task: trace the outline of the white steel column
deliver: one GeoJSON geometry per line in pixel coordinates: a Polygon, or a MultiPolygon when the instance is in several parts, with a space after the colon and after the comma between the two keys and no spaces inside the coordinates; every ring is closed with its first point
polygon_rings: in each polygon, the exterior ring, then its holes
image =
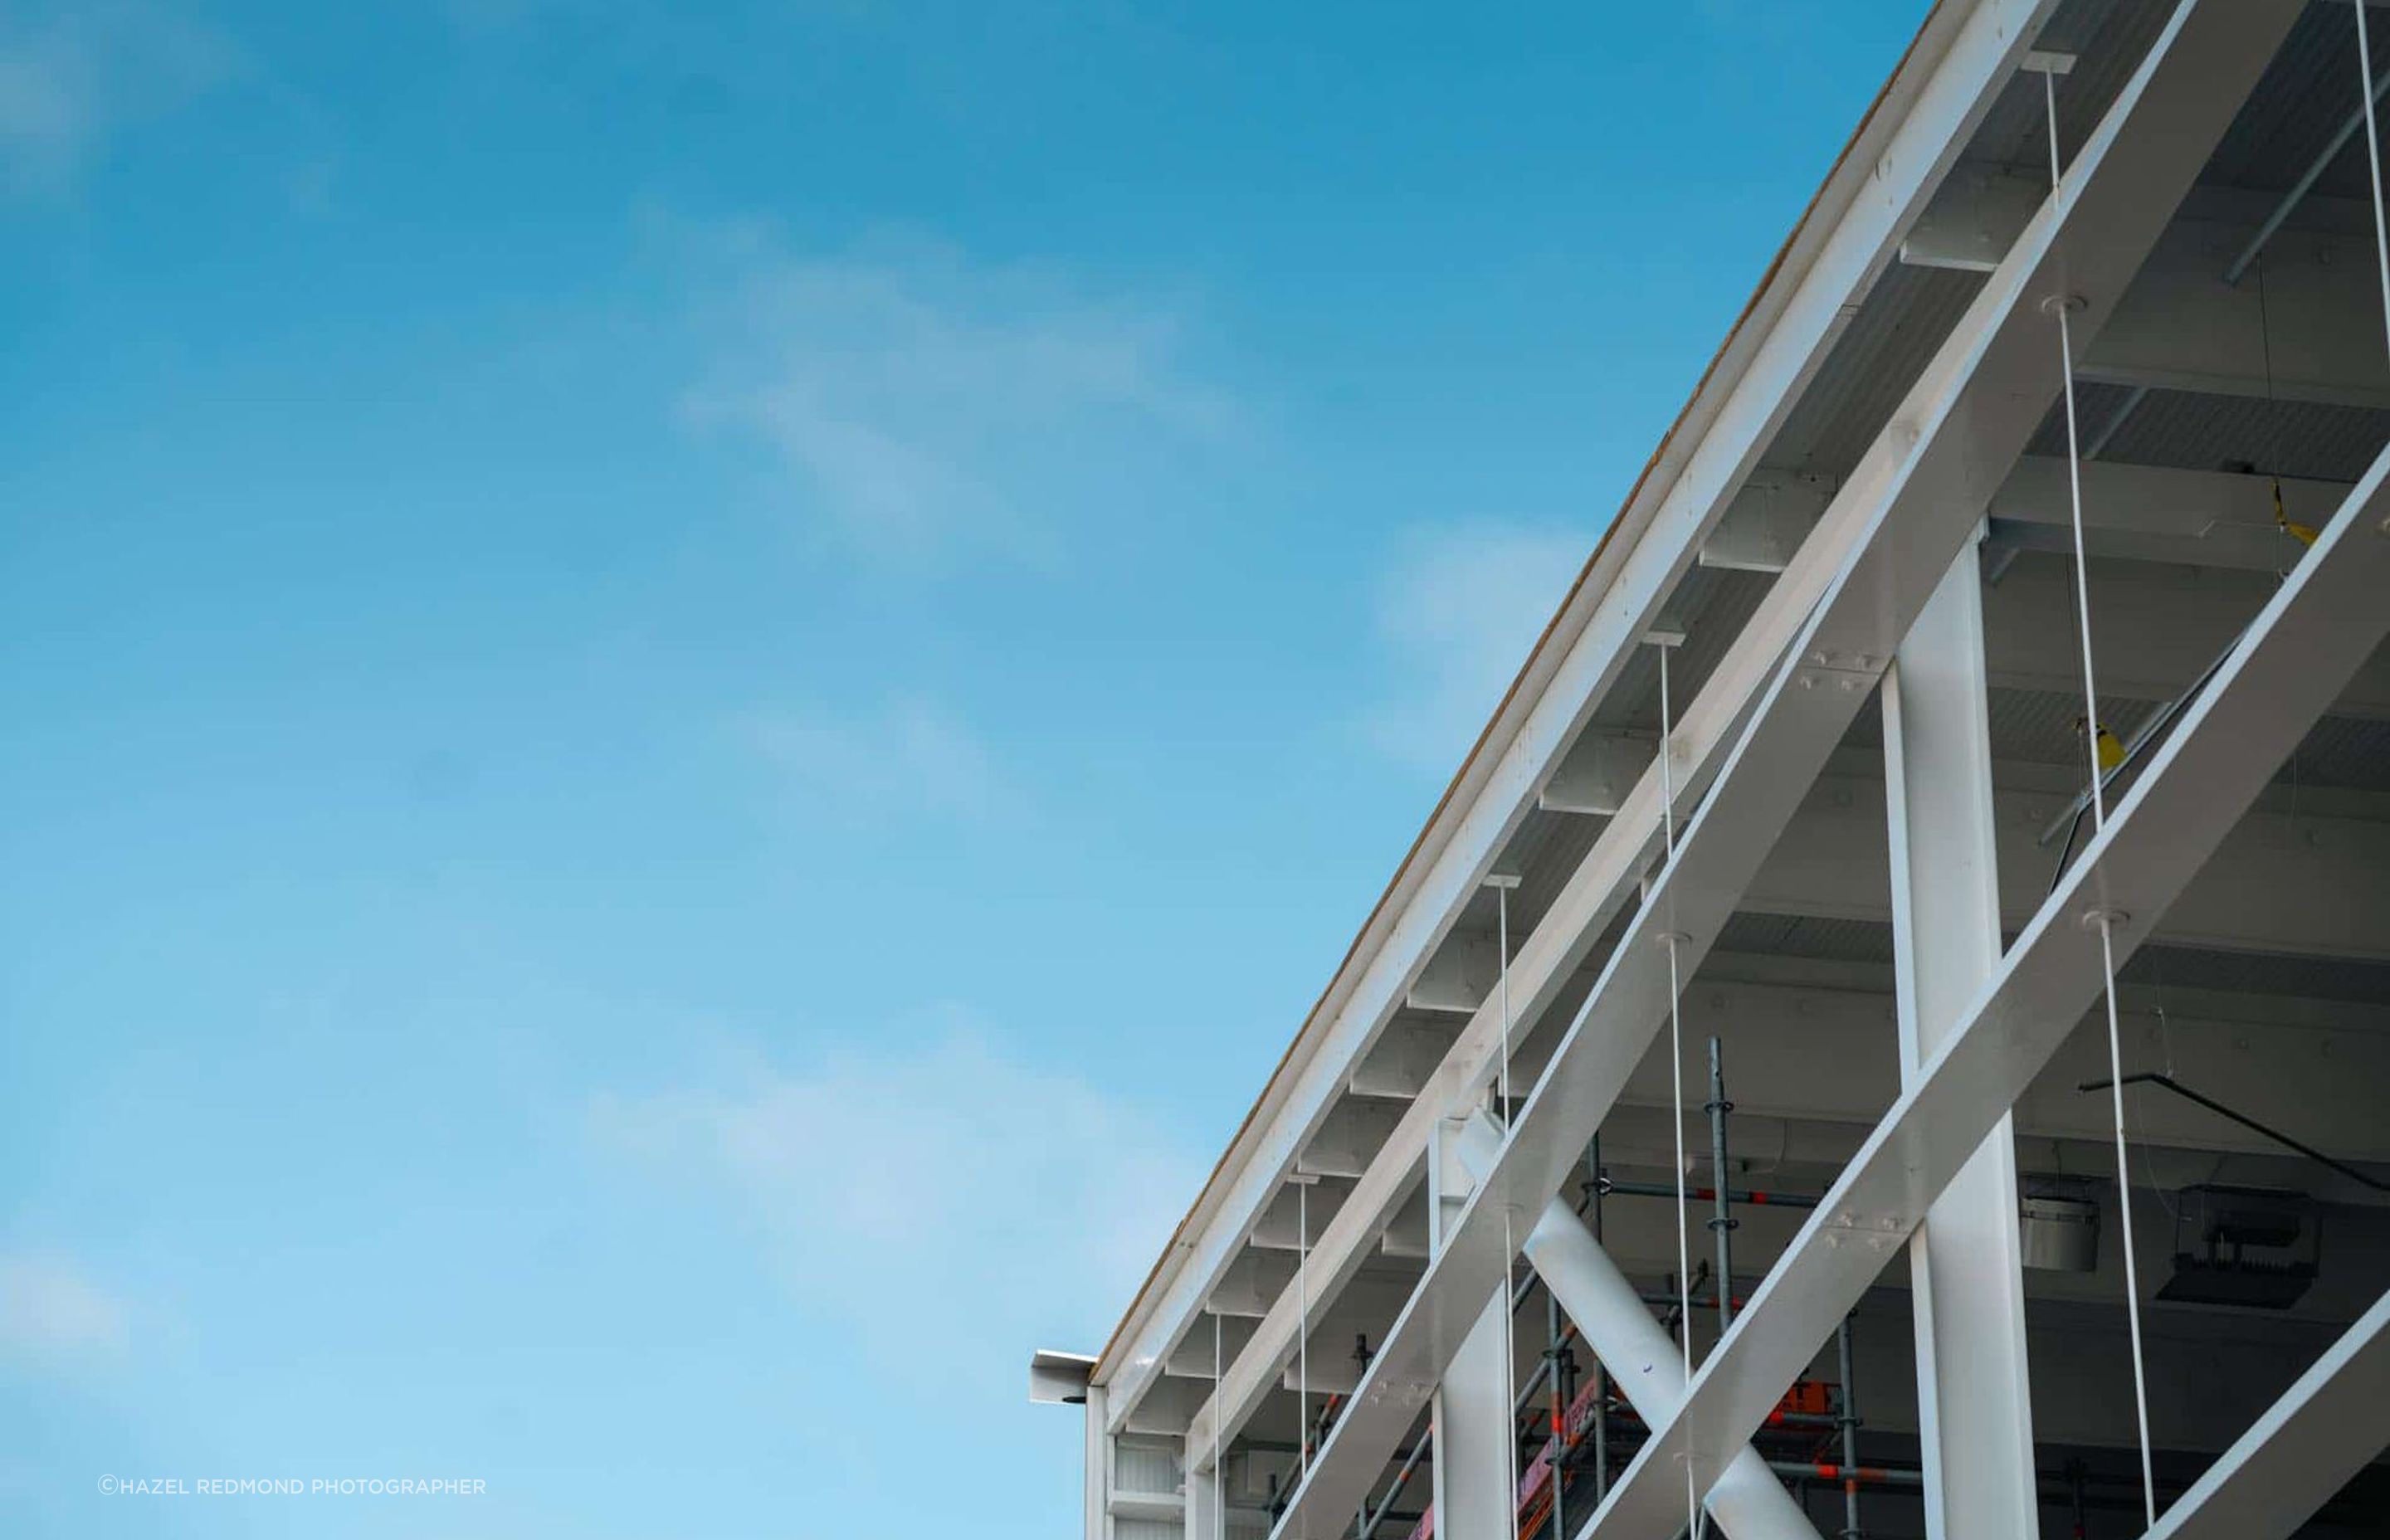
{"type": "Polygon", "coordinates": [[[1085,1503],[1085,1530],[1086,1540],[1111,1540],[1113,1531],[1111,1513],[1112,1438],[1107,1428],[1107,1387],[1091,1384],[1086,1392],[1084,1469],[1085,1503]]]}
{"type": "MultiPolygon", "coordinates": [[[[1904,640],[1882,686],[1900,1049],[1904,1089],[1955,1026],[1998,962],[2000,940],[1981,584],[1974,543],[1959,555],[1904,640]]],[[[1934,1204],[1909,1247],[1927,1532],[1934,1540],[2015,1540],[2038,1534],[2018,1224],[2018,1187],[2011,1116],[2005,1115],[1934,1204]]]]}
{"type": "Polygon", "coordinates": [[[1183,1462],[1184,1540],[1220,1540],[1226,1531],[1219,1507],[1224,1467],[1220,1461],[1211,1461],[1209,1469],[1199,1469],[1195,1451],[1189,1448],[1183,1462]]]}
{"type": "MultiPolygon", "coordinates": [[[[1433,1502],[1439,1540],[1509,1540],[1515,1495],[1510,1488],[1510,1440],[1514,1437],[1504,1315],[1510,1304],[1507,1280],[1496,1292],[1463,1340],[1433,1395],[1432,1464],[1433,1502]]],[[[1475,1182],[1459,1158],[1460,1120],[1441,1120],[1437,1126],[1429,1160],[1433,1220],[1438,1249],[1449,1226],[1456,1221],[1475,1182]]]]}

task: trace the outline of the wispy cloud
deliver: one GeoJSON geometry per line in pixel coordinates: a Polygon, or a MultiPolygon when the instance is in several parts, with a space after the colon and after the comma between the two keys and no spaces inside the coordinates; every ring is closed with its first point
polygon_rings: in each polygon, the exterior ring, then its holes
{"type": "Polygon", "coordinates": [[[1077,1074],[1025,1062],[964,1013],[951,1010],[881,1035],[883,1046],[834,1051],[791,1069],[754,1064],[730,1088],[601,1099],[594,1123],[607,1143],[723,1190],[752,1218],[798,1301],[874,1344],[918,1342],[920,1322],[935,1318],[962,1335],[958,1362],[974,1377],[1014,1370],[1038,1337],[1058,1332],[1092,1341],[1149,1267],[1195,1189],[1201,1168],[1140,1110],[1111,1097],[1077,1074]]]}
{"type": "Polygon", "coordinates": [[[1376,624],[1394,680],[1389,693],[1364,719],[1365,732],[1381,751],[1398,761],[1441,774],[1452,771],[1490,716],[1592,548],[1591,533],[1568,528],[1484,520],[1414,532],[1401,540],[1377,584],[1376,624]]]}
{"type": "Polygon", "coordinates": [[[683,401],[690,421],[758,440],[793,474],[801,505],[823,527],[865,554],[913,562],[987,553],[1038,556],[1051,550],[1072,520],[1133,507],[1140,486],[1173,474],[1155,460],[1219,433],[1235,415],[1225,395],[1201,382],[1186,361],[1188,319],[1178,304],[1149,295],[1109,290],[1053,267],[977,263],[949,246],[886,241],[862,251],[833,256],[790,256],[752,227],[716,236],[715,252],[727,251],[729,300],[713,307],[713,367],[683,401]]]}
{"type": "Polygon", "coordinates": [[[0,173],[12,191],[54,191],[69,184],[115,129],[168,112],[233,76],[239,53],[224,33],[148,4],[95,4],[30,8],[0,7],[0,173]]]}
{"type": "Polygon", "coordinates": [[[983,819],[1015,805],[1014,794],[983,741],[958,717],[931,699],[901,695],[860,712],[842,713],[816,706],[780,706],[754,712],[744,723],[752,742],[789,787],[810,802],[825,803],[850,816],[924,814],[967,821],[983,819]]]}
{"type": "Polygon", "coordinates": [[[128,1341],[128,1315],[123,1305],[88,1277],[69,1258],[51,1252],[0,1253],[0,1350],[9,1356],[43,1360],[59,1360],[122,1352],[128,1341]]]}

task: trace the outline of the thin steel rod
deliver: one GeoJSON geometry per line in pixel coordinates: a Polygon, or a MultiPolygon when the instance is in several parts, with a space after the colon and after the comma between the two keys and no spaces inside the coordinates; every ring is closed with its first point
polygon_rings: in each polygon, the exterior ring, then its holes
{"type": "MultiPolygon", "coordinates": [[[[1609,1417],[1610,1381],[1606,1365],[1597,1354],[1595,1360],[1596,1387],[1594,1429],[1595,1499],[1597,1505],[1607,1496],[1609,1488],[1609,1417]]],[[[1593,1180],[1588,1197],[1591,1233],[1598,1245],[1603,1238],[1603,1200],[1607,1185],[1602,1171],[1598,1132],[1588,1145],[1587,1167],[1593,1180]]]]}
{"type": "MultiPolygon", "coordinates": [[[[1225,1540],[1226,1473],[1222,1459],[1220,1429],[1215,1425],[1214,1430],[1212,1468],[1209,1479],[1212,1484],[1214,1518],[1214,1540],[1225,1540]]],[[[1214,1385],[1218,1386],[1225,1375],[1224,1333],[1224,1317],[1214,1313],[1214,1385]]],[[[1197,1478],[1189,1471],[1189,1484],[1197,1478]]]]}
{"type": "MultiPolygon", "coordinates": [[[[2145,1084],[2159,1086],[2258,1134],[2372,1190],[2390,1192],[2390,1185],[2247,1115],[2185,1086],[2163,1072],[2146,1072],[2124,1076],[2121,1084],[2145,1084]]],[[[2112,1089],[2112,1081],[2101,1079],[2080,1083],[2078,1089],[2085,1092],[2112,1089]]]]}
{"type": "Polygon", "coordinates": [[[1307,1183],[1298,1183],[1298,1279],[1300,1317],[1298,1338],[1298,1419],[1301,1469],[1307,1477],[1312,1443],[1309,1417],[1307,1358],[1310,1299],[1307,1283],[1309,1238],[1307,1225],[1307,1183]]]}
{"type": "MultiPolygon", "coordinates": [[[[1807,1210],[1816,1208],[1821,1200],[1818,1195],[1786,1193],[1755,1189],[1730,1189],[1727,1194],[1728,1200],[1736,1205],[1776,1207],[1807,1210]]],[[[1605,1195],[1662,1199],[1674,1199],[1677,1189],[1662,1184],[1630,1182],[1613,1179],[1602,1184],[1601,1190],[1605,1195]]],[[[1690,1196],[1695,1200],[1710,1200],[1716,1196],[1716,1188],[1703,1187],[1690,1189],[1690,1196]]]]}
{"type": "Polygon", "coordinates": [[[1361,1540],[1368,1540],[1388,1515],[1431,1446],[1433,1436],[1432,1430],[1424,1430],[1399,1468],[1383,1498],[1366,1517],[1361,1529],[1361,1540]]]}
{"type": "MultiPolygon", "coordinates": [[[[1505,1507],[1508,1515],[1510,1540],[1519,1540],[1518,1494],[1520,1482],[1518,1414],[1523,1403],[1531,1400],[1536,1387],[1532,1380],[1523,1395],[1514,1392],[1510,1401],[1510,1414],[1506,1421],[1504,1444],[1507,1479],[1505,1507]]],[[[1514,1327],[1517,1309],[1515,1294],[1502,1315],[1502,1339],[1506,1383],[1515,1383],[1516,1363],[1514,1327]]],[[[1517,1256],[1510,1212],[1506,1209],[1504,1218],[1506,1256],[1517,1256]]]]}
{"type": "Polygon", "coordinates": [[[2383,296],[2385,340],[2390,340],[2390,226],[2386,226],[2379,140],[2374,112],[2374,93],[2369,86],[2372,79],[2365,0],[2353,0],[2359,63],[2368,164],[2377,237],[2377,250],[2383,296]]]}
{"type": "Polygon", "coordinates": [[[2118,1202],[2126,1294],[2132,1350],[2139,1449],[2143,1482],[2145,1522],[2152,1527],[2156,1521],[2155,1487],[2148,1418],[2148,1399],[2126,1135],[2120,1034],[2114,983],[2115,973],[2112,938],[2113,915],[2103,910],[2098,918],[2106,985],[2103,991],[2107,1017],[2113,1119],[2117,1166],[2118,1202]]]}
{"type": "MultiPolygon", "coordinates": [[[[1684,1106],[1678,938],[1672,930],[1665,938],[1669,972],[1672,1090],[1672,1127],[1675,1142],[1676,1214],[1678,1265],[1680,1342],[1686,1385],[1691,1384],[1693,1373],[1690,1249],[1686,1190],[1687,1179],[1683,1110],[1684,1106]]],[[[1701,1508],[1690,1459],[1685,1462],[1685,1487],[1688,1508],[1687,1530],[1690,1534],[1698,1532],[1701,1508]]]]}
{"type": "Polygon", "coordinates": [[[1726,1185],[1728,1168],[1726,1115],[1732,1106],[1727,1099],[1723,1076],[1721,1039],[1713,1035],[1708,1041],[1711,1097],[1704,1107],[1710,1120],[1711,1149],[1714,1178],[1714,1214],[1707,1224],[1714,1234],[1716,1255],[1716,1311],[1720,1338],[1732,1324],[1732,1299],[1731,1233],[1737,1223],[1731,1216],[1726,1185]]]}
{"type": "MultiPolygon", "coordinates": [[[[1683,1123],[1684,1099],[1678,938],[1672,930],[1665,937],[1668,957],[1670,1010],[1669,1020],[1675,1172],[1677,1195],[1676,1209],[1682,1354],[1685,1383],[1690,1384],[1693,1373],[1689,1226],[1685,1208],[1685,1190],[1688,1177],[1683,1123]]],[[[1662,775],[1664,833],[1668,858],[1673,861],[1675,850],[1671,755],[1673,727],[1668,645],[1660,645],[1659,675],[1661,711],[1659,753],[1662,775]]],[[[1702,1511],[1690,1460],[1684,1463],[1688,1534],[1698,1534],[1702,1511]]]]}
{"type": "Polygon", "coordinates": [[[1551,1389],[1548,1465],[1552,1496],[1550,1534],[1557,1536],[1566,1533],[1565,1504],[1567,1438],[1567,1411],[1570,1389],[1561,1356],[1567,1350],[1558,1297],[1547,1290],[1547,1321],[1548,1378],[1551,1389]]]}
{"type": "MultiPolygon", "coordinates": [[[[1521,1295],[1511,1294],[1502,1314],[1503,1368],[1507,1386],[1512,1386],[1511,1415],[1505,1432],[1507,1487],[1504,1506],[1509,1516],[1510,1540],[1519,1540],[1518,1499],[1520,1443],[1517,1420],[1515,1318],[1521,1295]]],[[[1509,975],[1510,962],[1507,923],[1508,883],[1497,884],[1497,952],[1502,1041],[1500,1073],[1501,1122],[1507,1142],[1513,1116],[1510,1096],[1512,1019],[1509,975]]],[[[1512,1212],[1504,1208],[1505,1259],[1517,1257],[1512,1212]]]]}
{"type": "MultiPolygon", "coordinates": [[[[1839,1389],[1842,1466],[1846,1473],[1857,1467],[1857,1431],[1859,1424],[1856,1403],[1853,1343],[1853,1316],[1845,1315],[1838,1330],[1839,1389]]],[[[1844,1500],[1844,1524],[1841,1534],[1843,1540],[1863,1540],[1858,1483],[1856,1478],[1845,1473],[1842,1482],[1844,1500]]]]}
{"type": "Polygon", "coordinates": [[[1507,902],[1510,885],[1506,882],[1495,885],[1497,897],[1497,957],[1499,964],[1498,982],[1502,1033],[1502,1046],[1499,1065],[1499,1118],[1507,1133],[1511,1119],[1510,1066],[1512,1019],[1510,993],[1508,977],[1510,956],[1508,942],[1507,902]]]}
{"type": "MultiPolygon", "coordinates": [[[[2095,836],[2105,828],[2105,809],[2081,482],[2081,455],[2072,355],[2070,313],[2079,302],[2072,296],[2059,296],[2054,307],[2061,346],[2062,391],[2064,401],[2079,642],[2085,705],[2084,734],[2095,836]]],[[[2125,1281],[2146,1521],[2153,1526],[2156,1516],[2148,1417],[2148,1402],[2121,1084],[2112,1088],[2114,1136],[2126,1277],[2125,1281]]],[[[2112,1080],[2122,1080],[2120,1028],[2115,996],[2111,914],[2103,911],[2097,916],[2101,943],[2107,1039],[2112,1080]]],[[[2054,75],[2044,73],[2045,103],[2049,128],[2052,184],[2060,180],[2054,75]]],[[[2384,266],[2384,304],[2390,304],[2390,266],[2384,266]]]]}

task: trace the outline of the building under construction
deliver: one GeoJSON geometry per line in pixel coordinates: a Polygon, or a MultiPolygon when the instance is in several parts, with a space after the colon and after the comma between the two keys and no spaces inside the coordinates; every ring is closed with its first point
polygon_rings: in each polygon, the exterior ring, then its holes
{"type": "Polygon", "coordinates": [[[2240,1539],[2390,1534],[2390,259],[2375,101],[2390,85],[2390,10],[2378,0],[1947,0],[1936,7],[1763,281],[1100,1354],[1037,1354],[1033,1395],[1085,1405],[1087,1540],[1622,1540],[2163,1535],[2240,1539]]]}

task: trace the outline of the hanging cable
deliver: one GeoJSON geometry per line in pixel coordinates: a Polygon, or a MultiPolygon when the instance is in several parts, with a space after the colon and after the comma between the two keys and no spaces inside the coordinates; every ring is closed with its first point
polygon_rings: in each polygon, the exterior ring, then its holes
{"type": "Polygon", "coordinates": [[[1309,1327],[1307,1198],[1308,1183],[1298,1182],[1298,1251],[1299,1327],[1298,1366],[1298,1441],[1302,1474],[1307,1478],[1311,1451],[1311,1435],[1307,1381],[1307,1356],[1309,1327]]]}
{"type": "MultiPolygon", "coordinates": [[[[1221,1427],[1216,1418],[1213,1428],[1214,1440],[1212,1476],[1213,1482],[1214,1540],[1225,1540],[1225,1510],[1227,1496],[1227,1484],[1221,1449],[1221,1427]]],[[[1215,1395],[1224,1380],[1225,1367],[1223,1316],[1214,1313],[1214,1377],[1215,1395]]]]}
{"type": "MultiPolygon", "coordinates": [[[[2122,1085],[2120,1027],[2115,995],[2115,969],[2112,935],[2114,915],[2103,907],[2096,916],[2101,939],[2108,1053],[2112,1077],[2112,1106],[2121,1237],[2145,1517],[2148,1525],[2156,1523],[2144,1356],[2122,1085]]],[[[2061,347],[2075,576],[2078,636],[2082,661],[2087,749],[2095,836],[2104,828],[2105,807],[2089,606],[2078,431],[2073,378],[2070,314],[2081,302],[2068,295],[2049,306],[2057,320],[2061,347]]],[[[2054,75],[2044,71],[2046,114],[2053,189],[2062,180],[2054,75]]]]}
{"type": "MultiPolygon", "coordinates": [[[[1516,1417],[1518,1399],[1515,1377],[1514,1317],[1520,1302],[1512,1284],[1510,1263],[1506,1259],[1502,1289],[1499,1297],[1502,1313],[1502,1343],[1505,1376],[1504,1422],[1506,1466],[1505,1508],[1509,1518],[1510,1540],[1520,1540],[1518,1506],[1519,1496],[1519,1436],[1516,1417]]],[[[1511,1207],[1504,1204],[1505,1259],[1516,1256],[1511,1207]]]]}
{"type": "MultiPolygon", "coordinates": [[[[1686,1384],[1690,1387],[1692,1375],[1690,1242],[1687,1214],[1687,1157],[1683,1123],[1684,1101],[1678,935],[1672,930],[1664,936],[1668,955],[1670,1017],[1670,1048],[1678,1266],[1677,1270],[1682,1360],[1686,1384]]],[[[1671,761],[1673,725],[1669,661],[1672,641],[1658,641],[1661,722],[1658,751],[1662,784],[1664,850],[1672,863],[1677,844],[1673,815],[1674,789],[1671,761]]],[[[1684,1456],[1689,1537],[1698,1537],[1701,1530],[1700,1495],[1696,1488],[1690,1446],[1684,1456]]]]}
{"type": "MultiPolygon", "coordinates": [[[[1505,1268],[1501,1292],[1503,1364],[1505,1380],[1505,1444],[1507,1482],[1505,1506],[1510,1521],[1510,1540],[1518,1540],[1518,1436],[1514,1412],[1517,1401],[1514,1319],[1518,1304],[1511,1279],[1511,1267],[1517,1253],[1511,1204],[1503,1205],[1505,1268]]],[[[1512,1108],[1510,1099],[1511,1005],[1509,979],[1510,953],[1508,943],[1507,901],[1513,879],[1497,878],[1492,880],[1497,896],[1497,984],[1502,1036],[1498,1095],[1506,1146],[1512,1131],[1512,1108]]]]}
{"type": "Polygon", "coordinates": [[[2380,148],[2375,118],[2365,0],[2353,0],[2360,71],[2359,94],[2363,102],[2369,168],[2377,237],[2377,253],[2384,309],[2385,343],[2390,343],[2390,225],[2385,225],[2380,148]]]}
{"type": "Polygon", "coordinates": [[[1512,1105],[1510,1097],[1510,1067],[1512,1018],[1509,977],[1510,951],[1508,943],[1507,902],[1510,881],[1497,879],[1494,883],[1497,897],[1497,941],[1499,1008],[1501,1020],[1501,1049],[1498,1083],[1499,1113],[1507,1144],[1512,1117],[1512,1105]]]}
{"type": "Polygon", "coordinates": [[[1675,851],[1675,832],[1673,815],[1674,796],[1671,747],[1672,732],[1669,666],[1670,644],[1658,643],[1661,727],[1659,752],[1663,802],[1664,851],[1671,860],[1675,851]]]}
{"type": "MultiPolygon", "coordinates": [[[[1665,937],[1668,958],[1670,1007],[1670,1033],[1677,1255],[1678,1307],[1684,1381],[1690,1393],[1693,1372],[1691,1292],[1688,1216],[1687,1160],[1683,1122],[1683,1083],[1678,937],[1673,930],[1665,937]]],[[[1699,1535],[1701,1513],[1692,1466],[1692,1453],[1689,1444],[1684,1455],[1689,1537],[1699,1535]]],[[[1717,1286],[1723,1292],[1728,1285],[1722,1279],[1717,1286]]]]}

